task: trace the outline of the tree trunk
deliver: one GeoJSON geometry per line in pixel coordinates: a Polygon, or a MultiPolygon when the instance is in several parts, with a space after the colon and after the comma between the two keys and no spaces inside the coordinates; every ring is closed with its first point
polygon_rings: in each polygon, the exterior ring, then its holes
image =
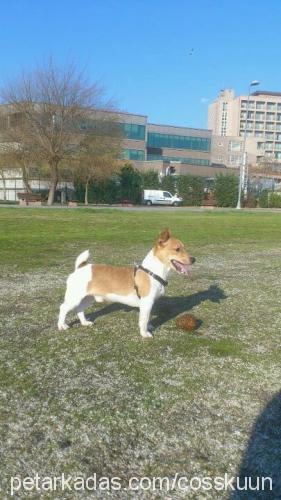
{"type": "Polygon", "coordinates": [[[85,189],[85,193],[84,204],[87,205],[88,205],[88,192],[89,180],[86,181],[85,189]]]}
{"type": "Polygon", "coordinates": [[[3,198],[5,202],[7,199],[6,181],[5,177],[4,172],[0,171],[0,175],[2,179],[3,189],[3,198]]]}
{"type": "Polygon", "coordinates": [[[32,189],[29,183],[28,176],[28,168],[27,170],[26,166],[22,166],[22,173],[23,181],[25,188],[26,192],[28,193],[32,193],[32,189]]]}
{"type": "Polygon", "coordinates": [[[51,205],[54,203],[55,193],[58,181],[58,171],[57,164],[52,166],[51,167],[51,182],[48,196],[47,205],[51,205]]]}

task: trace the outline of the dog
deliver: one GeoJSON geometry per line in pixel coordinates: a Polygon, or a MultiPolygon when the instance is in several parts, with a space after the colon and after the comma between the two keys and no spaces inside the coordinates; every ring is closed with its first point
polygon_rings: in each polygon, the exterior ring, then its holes
{"type": "Polygon", "coordinates": [[[75,271],[68,277],[65,298],[60,308],[58,323],[58,330],[66,330],[68,326],[65,321],[68,313],[75,310],[82,325],[87,326],[93,323],[85,318],[84,311],[90,304],[94,298],[96,302],[116,302],[130,306],[139,308],[139,326],[141,337],[148,338],[153,336],[149,329],[149,318],[154,302],[165,293],[166,280],[171,269],[182,275],[189,275],[191,265],[195,262],[195,258],[189,255],[180,240],[172,236],[169,229],[165,229],[160,234],[154,246],[146,256],[140,266],[134,266],[120,267],[102,264],[88,264],[90,254],[88,250],[78,256],[75,263],[75,271]]]}

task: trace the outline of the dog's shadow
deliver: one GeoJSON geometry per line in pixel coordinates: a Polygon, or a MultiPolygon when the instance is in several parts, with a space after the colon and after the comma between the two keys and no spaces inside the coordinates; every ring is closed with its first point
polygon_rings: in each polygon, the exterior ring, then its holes
{"type": "Polygon", "coordinates": [[[163,297],[158,300],[155,305],[152,312],[153,318],[151,322],[153,328],[157,328],[169,321],[175,318],[181,314],[186,313],[191,310],[196,306],[207,300],[218,303],[222,300],[227,298],[227,296],[219,286],[215,285],[211,285],[207,290],[197,292],[188,296],[172,297],[163,297]]]}
{"type": "MultiPolygon", "coordinates": [[[[154,305],[152,312],[151,326],[155,329],[157,328],[181,314],[187,312],[204,301],[209,300],[212,302],[217,303],[227,298],[227,296],[219,286],[215,285],[211,285],[207,290],[197,292],[186,297],[185,296],[173,297],[161,297],[154,305]]],[[[131,307],[116,303],[112,304],[109,304],[87,315],[87,319],[94,321],[99,318],[120,310],[128,312],[132,310],[131,307]]],[[[72,322],[72,326],[77,323],[77,320],[72,322]]]]}

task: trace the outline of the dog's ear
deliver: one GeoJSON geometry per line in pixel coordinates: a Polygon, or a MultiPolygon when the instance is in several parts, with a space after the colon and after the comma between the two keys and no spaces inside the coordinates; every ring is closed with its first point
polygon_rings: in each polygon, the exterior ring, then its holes
{"type": "Polygon", "coordinates": [[[165,244],[170,238],[171,236],[171,232],[169,228],[165,228],[160,234],[158,238],[158,244],[161,245],[165,244]]]}

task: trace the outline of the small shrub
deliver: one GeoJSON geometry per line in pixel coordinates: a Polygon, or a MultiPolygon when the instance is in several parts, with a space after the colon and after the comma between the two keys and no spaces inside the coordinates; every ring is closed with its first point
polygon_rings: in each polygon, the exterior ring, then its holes
{"type": "Polygon", "coordinates": [[[161,179],[161,183],[159,187],[159,189],[169,191],[167,192],[171,192],[171,194],[175,194],[175,192],[177,189],[177,181],[176,177],[172,176],[166,176],[161,179]]]}
{"type": "Polygon", "coordinates": [[[130,165],[128,164],[121,169],[119,176],[121,192],[121,200],[127,199],[134,203],[139,203],[141,200],[141,174],[130,165]]]}
{"type": "Polygon", "coordinates": [[[263,190],[260,195],[258,201],[258,203],[260,208],[268,208],[269,206],[269,191],[267,190],[263,190]]]}
{"type": "Polygon", "coordinates": [[[183,199],[183,204],[186,205],[201,206],[203,202],[204,192],[204,179],[198,176],[184,175],[178,176],[177,186],[179,194],[183,199]]]}
{"type": "Polygon", "coordinates": [[[220,207],[235,207],[237,203],[238,197],[238,192],[239,180],[235,175],[231,174],[217,174],[216,176],[214,188],[214,194],[217,201],[217,205],[220,207]]]}
{"type": "Polygon", "coordinates": [[[274,193],[270,193],[269,198],[269,207],[272,208],[281,208],[281,194],[276,193],[272,192],[274,193]]]}
{"type": "Polygon", "coordinates": [[[162,188],[161,187],[159,180],[158,173],[155,171],[151,170],[140,174],[142,175],[141,176],[141,181],[142,189],[153,189],[157,190],[162,188]]]}

